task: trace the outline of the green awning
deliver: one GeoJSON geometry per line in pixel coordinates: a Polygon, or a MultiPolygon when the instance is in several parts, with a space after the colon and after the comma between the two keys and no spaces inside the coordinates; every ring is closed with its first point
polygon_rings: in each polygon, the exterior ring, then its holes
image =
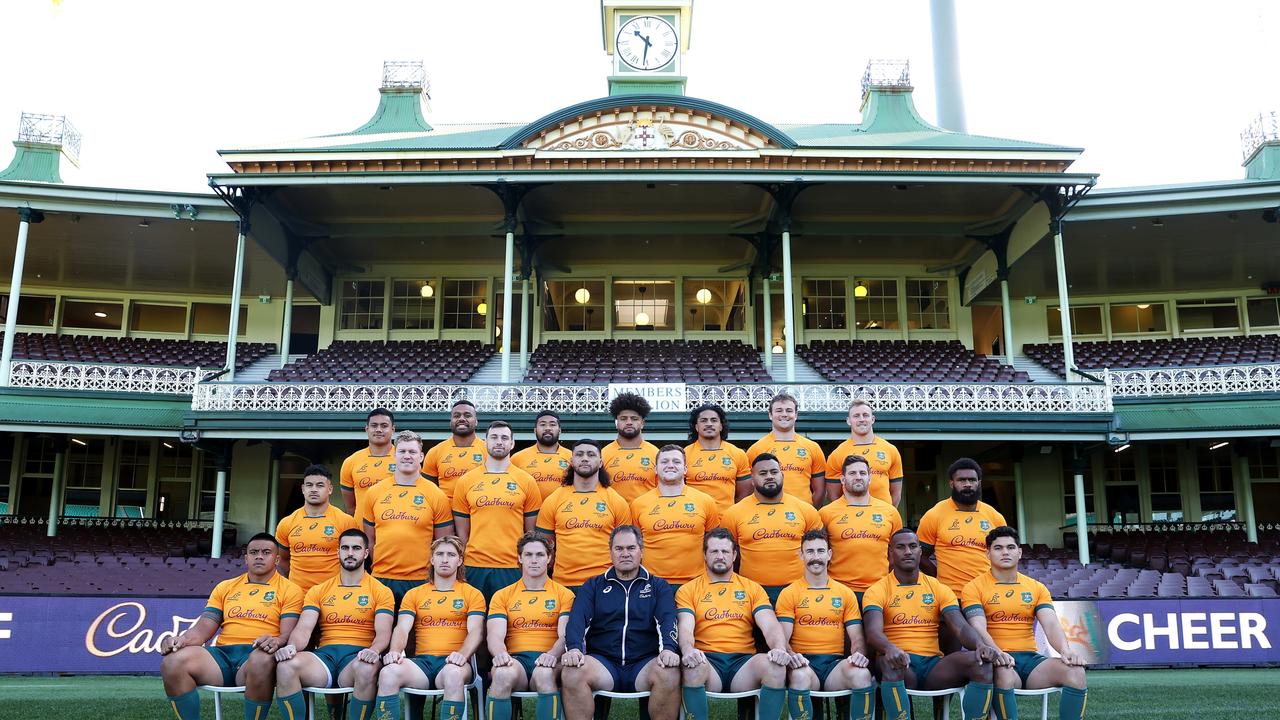
{"type": "Polygon", "coordinates": [[[1179,431],[1274,430],[1280,433],[1280,402],[1271,396],[1242,400],[1213,400],[1201,399],[1139,404],[1116,404],[1116,431],[1134,433],[1179,431]]]}
{"type": "Polygon", "coordinates": [[[152,430],[176,434],[183,427],[183,414],[190,409],[190,401],[180,396],[158,397],[134,394],[81,392],[73,393],[46,390],[2,389],[0,393],[0,425],[21,426],[24,431],[56,430],[61,431],[80,429],[152,430]]]}

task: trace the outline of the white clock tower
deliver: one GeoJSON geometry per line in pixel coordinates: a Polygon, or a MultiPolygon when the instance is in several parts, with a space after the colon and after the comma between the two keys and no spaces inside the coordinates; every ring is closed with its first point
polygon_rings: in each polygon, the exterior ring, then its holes
{"type": "Polygon", "coordinates": [[[611,56],[612,70],[609,80],[609,95],[655,93],[680,95],[684,93],[686,79],[682,72],[682,58],[688,48],[693,0],[601,0],[603,40],[606,53],[611,56]]]}

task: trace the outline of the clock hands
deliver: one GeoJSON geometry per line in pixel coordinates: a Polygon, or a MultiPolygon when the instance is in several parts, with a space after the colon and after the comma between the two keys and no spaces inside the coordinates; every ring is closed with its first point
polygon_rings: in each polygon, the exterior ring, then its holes
{"type": "Polygon", "coordinates": [[[643,35],[637,30],[633,30],[634,36],[640,39],[644,44],[644,50],[642,56],[642,64],[647,64],[647,52],[651,46],[651,42],[649,38],[643,35]]]}

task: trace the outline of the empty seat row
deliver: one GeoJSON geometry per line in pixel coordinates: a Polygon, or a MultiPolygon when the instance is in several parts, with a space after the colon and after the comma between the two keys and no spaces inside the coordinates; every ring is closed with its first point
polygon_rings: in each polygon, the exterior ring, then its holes
{"type": "Polygon", "coordinates": [[[415,383],[466,382],[494,354],[494,347],[477,341],[415,340],[393,341],[347,341],[335,341],[325,349],[270,372],[267,379],[273,382],[404,382],[415,383]]]}
{"type": "MultiPolygon", "coordinates": [[[[1280,335],[1255,335],[1244,337],[1209,337],[1112,341],[1076,342],[1072,346],[1076,367],[1087,370],[1179,367],[1202,367],[1232,365],[1265,364],[1280,362],[1280,335]]],[[[1023,345],[1023,351],[1030,359],[1065,378],[1062,343],[1040,343],[1023,345]]]]}
{"type": "Polygon", "coordinates": [[[706,382],[745,383],[768,382],[770,378],[756,349],[739,341],[660,340],[596,340],[577,342],[552,340],[539,346],[531,355],[526,382],[593,383],[628,381],[635,382],[706,382]]]}
{"type": "Polygon", "coordinates": [[[827,380],[839,382],[906,382],[919,383],[942,382],[1024,383],[1031,381],[1027,374],[1002,363],[994,357],[978,355],[956,340],[819,340],[797,347],[797,354],[827,380]]]}
{"type": "MultiPolygon", "coordinates": [[[[170,339],[132,338],[49,334],[43,333],[14,333],[14,357],[19,359],[77,363],[97,363],[182,367],[220,368],[225,364],[227,346],[225,342],[170,339]]],[[[276,351],[275,345],[268,343],[253,343],[241,342],[236,345],[236,364],[238,371],[276,351]]]]}

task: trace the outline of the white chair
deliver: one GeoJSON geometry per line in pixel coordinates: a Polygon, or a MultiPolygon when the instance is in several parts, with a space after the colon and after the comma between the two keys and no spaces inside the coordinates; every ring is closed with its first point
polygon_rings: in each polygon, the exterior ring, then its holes
{"type": "Polygon", "coordinates": [[[945,698],[943,709],[942,720],[949,720],[950,714],[950,696],[955,696],[963,701],[964,687],[957,687],[953,688],[945,688],[937,690],[919,690],[907,689],[906,692],[910,703],[910,698],[918,697],[937,698],[941,697],[945,698]]]}
{"type": "Polygon", "coordinates": [[[222,720],[222,712],[220,702],[221,695],[225,693],[244,693],[245,686],[224,686],[202,685],[196,689],[213,693],[213,697],[215,710],[215,720],[222,720]]]}
{"type": "MultiPolygon", "coordinates": [[[[476,695],[476,712],[477,720],[485,720],[485,709],[483,683],[483,679],[478,669],[474,655],[471,660],[471,668],[473,672],[473,680],[464,687],[464,719],[468,715],[470,708],[470,692],[474,691],[476,695]]],[[[429,690],[413,688],[402,688],[401,692],[407,695],[426,697],[443,697],[444,693],[443,689],[433,689],[429,690]]],[[[405,702],[403,706],[404,720],[411,720],[409,702],[405,702]]]]}
{"type": "Polygon", "coordinates": [[[1041,689],[1016,689],[1014,693],[1016,697],[1041,697],[1041,720],[1047,720],[1049,709],[1049,699],[1050,695],[1061,692],[1061,687],[1052,687],[1041,689]]]}
{"type": "MultiPolygon", "coordinates": [[[[350,694],[354,691],[354,687],[323,688],[317,687],[302,687],[303,693],[309,696],[339,696],[350,694]]],[[[316,720],[316,707],[320,698],[314,697],[310,697],[308,704],[308,720],[316,720]]]]}

